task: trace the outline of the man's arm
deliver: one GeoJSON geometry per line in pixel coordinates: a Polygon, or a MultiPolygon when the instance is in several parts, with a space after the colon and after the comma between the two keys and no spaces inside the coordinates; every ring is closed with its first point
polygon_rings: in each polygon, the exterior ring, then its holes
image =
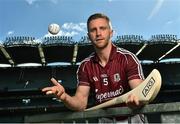
{"type": "Polygon", "coordinates": [[[133,80],[129,80],[129,82],[128,82],[131,89],[133,89],[139,85],[139,84],[143,82],[143,80],[141,79],[131,79],[133,80]]]}
{"type": "MultiPolygon", "coordinates": [[[[142,106],[143,105],[139,100],[139,98],[135,95],[137,94],[130,94],[128,97],[128,98],[126,102],[127,106],[134,109],[134,108],[138,108],[142,106]]],[[[129,80],[129,82],[128,82],[131,89],[133,89],[139,85],[139,84],[143,82],[143,80],[141,79],[131,79],[133,80],[129,80]]]]}
{"type": "Polygon", "coordinates": [[[72,96],[72,97],[67,94],[66,95],[65,101],[64,99],[63,101],[64,103],[69,109],[78,111],[82,111],[86,109],[88,101],[89,91],[90,87],[88,86],[78,86],[78,87],[74,96],[72,96]]]}
{"type": "Polygon", "coordinates": [[[52,94],[53,94],[65,104],[69,109],[78,111],[82,111],[87,108],[88,99],[90,88],[89,86],[78,86],[78,87],[74,96],[70,96],[70,95],[66,93],[64,87],[57,82],[53,77],[51,80],[51,81],[54,85],[55,86],[43,88],[42,91],[42,92],[46,92],[47,95],[52,94]]]}

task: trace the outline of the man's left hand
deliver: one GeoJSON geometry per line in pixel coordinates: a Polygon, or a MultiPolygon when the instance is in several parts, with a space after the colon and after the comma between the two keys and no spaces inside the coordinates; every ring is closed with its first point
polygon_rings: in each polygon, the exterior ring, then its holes
{"type": "Polygon", "coordinates": [[[143,103],[140,102],[139,99],[136,95],[132,94],[131,93],[128,97],[127,101],[126,102],[127,106],[132,109],[136,109],[142,107],[143,103]]]}

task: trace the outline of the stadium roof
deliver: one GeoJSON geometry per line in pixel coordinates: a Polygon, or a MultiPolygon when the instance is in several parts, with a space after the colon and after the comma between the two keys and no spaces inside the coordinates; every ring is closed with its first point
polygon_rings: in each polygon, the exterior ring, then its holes
{"type": "MultiPolygon", "coordinates": [[[[55,41],[57,42],[41,43],[43,44],[37,43],[33,43],[29,44],[25,43],[8,44],[6,44],[0,45],[0,64],[9,64],[13,66],[16,66],[20,64],[27,63],[38,63],[44,65],[46,65],[50,63],[61,62],[68,63],[72,63],[74,64],[80,62],[85,58],[91,54],[94,50],[93,46],[88,42],[81,43],[63,42],[55,41]]],[[[146,60],[152,61],[154,62],[158,62],[165,59],[179,58],[180,60],[180,41],[154,41],[152,40],[148,41],[129,41],[123,42],[117,41],[113,43],[120,47],[128,50],[132,52],[137,55],[138,58],[143,61],[146,60]]]]}

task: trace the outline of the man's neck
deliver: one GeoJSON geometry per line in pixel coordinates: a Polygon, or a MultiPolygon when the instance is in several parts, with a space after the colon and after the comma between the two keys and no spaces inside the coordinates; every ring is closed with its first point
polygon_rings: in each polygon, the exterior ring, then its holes
{"type": "Polygon", "coordinates": [[[104,67],[105,67],[109,60],[110,55],[112,47],[111,41],[107,46],[108,47],[104,47],[106,48],[96,50],[98,56],[100,60],[99,64],[103,66],[104,67]]]}

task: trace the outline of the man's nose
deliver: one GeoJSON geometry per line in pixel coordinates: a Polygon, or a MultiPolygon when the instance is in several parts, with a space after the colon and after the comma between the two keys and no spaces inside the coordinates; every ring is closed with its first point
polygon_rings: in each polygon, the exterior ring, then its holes
{"type": "Polygon", "coordinates": [[[101,30],[99,29],[97,29],[96,34],[96,36],[100,36],[101,34],[101,30]]]}

